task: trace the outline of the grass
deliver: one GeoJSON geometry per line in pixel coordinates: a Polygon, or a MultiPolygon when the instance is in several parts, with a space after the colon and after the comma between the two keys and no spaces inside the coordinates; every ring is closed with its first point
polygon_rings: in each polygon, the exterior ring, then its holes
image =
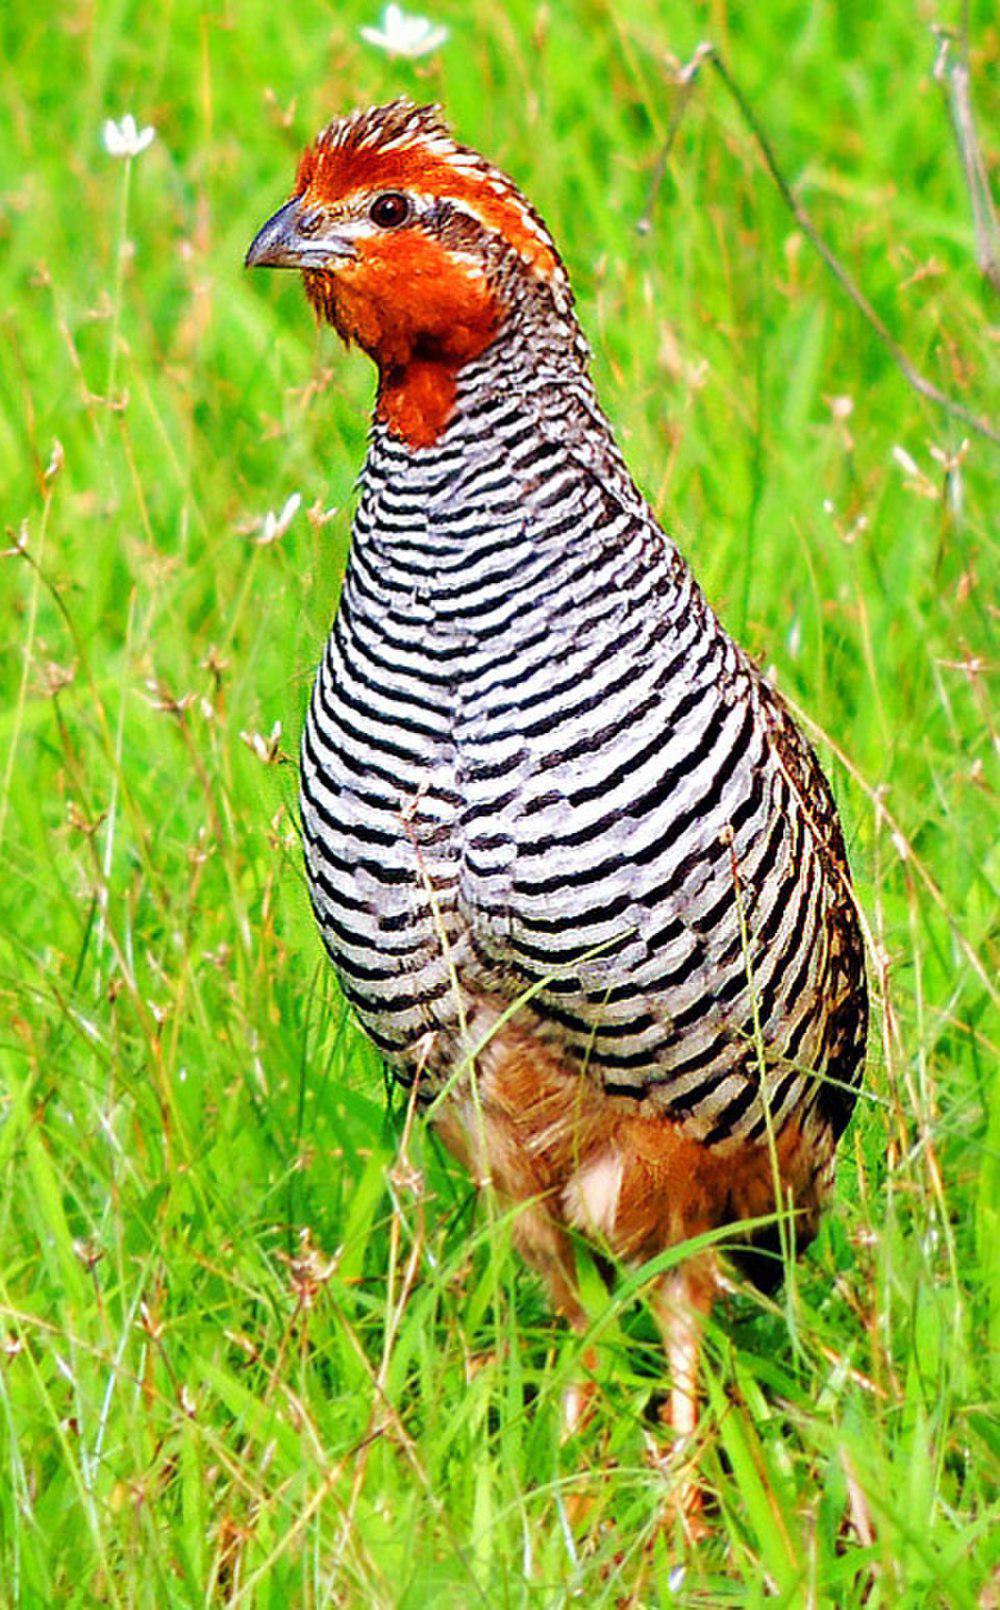
{"type": "MultiPolygon", "coordinates": [[[[957,4],[690,6],[439,2],[453,40],[428,68],[391,63],[358,42],[365,4],[77,1],[53,13],[8,0],[0,104],[0,471],[9,554],[2,561],[0,1057],[0,1597],[17,1605],[755,1605],[984,1606],[997,1604],[1000,1330],[1000,1118],[988,935],[997,910],[989,668],[997,450],[914,395],[792,222],[719,80],[707,74],[687,107],[650,237],[634,233],[672,101],[665,59],[712,37],[753,102],[801,199],[919,369],[980,414],[996,403],[995,305],[975,267],[969,203],[932,64],[931,22],[959,23],[957,4]],[[604,399],[638,477],[727,621],[813,719],[839,796],[874,946],[876,1003],[866,1095],[843,1145],[835,1210],[776,1304],[738,1293],[710,1328],[697,1469],[714,1498],[697,1547],[663,1527],[648,1446],[663,1375],[651,1323],[633,1287],[592,1297],[601,1393],[587,1429],[560,1447],[559,1396],[581,1356],[510,1249],[510,1224],[477,1211],[467,1181],[387,1093],[379,1063],[346,1015],[311,926],[296,840],[294,754],[304,701],[339,586],[371,392],[368,364],[313,329],[296,283],[242,274],[244,247],[288,185],[296,151],[329,114],[401,91],[444,99],[461,134],[516,173],[565,246],[604,399]],[[158,135],[130,172],[100,147],[101,119],[130,109],[158,135]],[[259,545],[260,521],[299,489],[305,504],[278,542],[259,545]]],[[[973,86],[981,97],[1000,50],[987,6],[971,15],[973,86]]]]}

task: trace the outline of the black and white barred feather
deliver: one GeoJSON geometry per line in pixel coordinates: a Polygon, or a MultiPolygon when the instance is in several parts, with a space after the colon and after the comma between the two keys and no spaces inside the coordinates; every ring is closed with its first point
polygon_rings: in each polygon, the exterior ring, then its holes
{"type": "Polygon", "coordinates": [[[775,692],[716,620],[685,562],[632,483],[592,390],[583,340],[567,300],[539,286],[521,296],[493,344],[460,372],[454,415],[434,445],[413,449],[374,425],[340,605],[319,670],[302,742],[302,818],[312,903],[345,992],[369,1034],[404,1079],[421,1069],[423,1091],[432,1094],[473,1051],[495,1011],[511,1009],[608,1094],[681,1119],[693,1137],[715,1146],[779,1131],[789,1117],[840,1133],[850,1113],[863,1059],[867,1020],[863,952],[835,807],[818,763],[775,692]]]}

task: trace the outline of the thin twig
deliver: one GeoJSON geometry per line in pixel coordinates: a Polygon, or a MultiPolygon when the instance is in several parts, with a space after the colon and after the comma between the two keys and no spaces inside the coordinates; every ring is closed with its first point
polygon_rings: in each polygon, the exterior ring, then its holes
{"type": "Polygon", "coordinates": [[[679,69],[676,79],[678,89],[668,130],[650,185],[645,206],[636,226],[637,233],[648,234],[652,227],[652,215],[676,136],[689,100],[693,91],[700,66],[706,55],[711,53],[712,47],[706,43],[702,43],[696,49],[689,62],[679,69]]]}
{"type": "Polygon", "coordinates": [[[1000,253],[997,248],[1000,234],[972,108],[970,75],[967,58],[967,41],[962,39],[959,60],[949,60],[952,38],[942,29],[934,27],[939,46],[933,69],[933,77],[941,85],[950,115],[972,209],[977,266],[994,291],[1000,292],[1000,253]]]}
{"type": "Polygon", "coordinates": [[[752,107],[713,44],[703,41],[679,75],[680,88],[678,103],[654,177],[645,209],[638,225],[643,232],[648,232],[658,191],[681,116],[689,101],[693,82],[703,62],[709,61],[724,84],[758,147],[767,169],[788,209],[827,267],[883,345],[907,382],[916,392],[994,443],[1000,445],[1000,429],[942,391],[916,369],[867,298],[833,252],[826,244],[782,173],[772,146],[752,107]]]}

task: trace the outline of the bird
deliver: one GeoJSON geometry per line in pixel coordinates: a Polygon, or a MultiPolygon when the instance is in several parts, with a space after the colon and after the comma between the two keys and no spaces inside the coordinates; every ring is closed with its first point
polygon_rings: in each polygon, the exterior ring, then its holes
{"type": "MultiPolygon", "coordinates": [[[[835,1154],[862,1082],[869,1011],[862,927],[834,796],[813,750],[772,683],[721,625],[681,552],[635,485],[599,401],[566,267],[542,218],[510,177],[453,136],[440,108],[400,99],[335,117],[301,155],[291,197],[263,224],[246,253],[246,266],[298,270],[316,317],[375,361],[378,387],[339,604],[317,671],[300,744],[300,814],[307,880],[320,933],[349,1006],[390,1069],[454,1155],[513,1212],[517,1248],[546,1284],[555,1308],[581,1334],[589,1326],[575,1267],[578,1244],[627,1269],[681,1248],[652,1282],[650,1302],[665,1348],[664,1422],[678,1443],[697,1428],[700,1338],[730,1259],[766,1292],[813,1237],[833,1186],[835,1154]]],[[[565,1410],[570,1429],[582,1415],[582,1396],[570,1393],[565,1410]]]]}

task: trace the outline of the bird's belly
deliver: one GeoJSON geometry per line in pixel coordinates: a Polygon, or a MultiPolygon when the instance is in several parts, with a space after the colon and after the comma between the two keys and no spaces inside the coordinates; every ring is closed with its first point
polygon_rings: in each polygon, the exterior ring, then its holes
{"type": "Polygon", "coordinates": [[[406,1074],[423,1068],[431,1090],[482,1042],[482,1002],[496,1003],[592,1084],[683,1120],[689,1134],[716,1142],[747,1133],[760,1138],[769,1118],[792,1110],[819,1055],[829,894],[796,797],[764,736],[745,689],[719,691],[712,676],[664,696],[653,661],[638,664],[619,692],[534,723],[477,699],[474,677],[464,679],[458,711],[423,738],[372,723],[362,744],[356,715],[339,725],[322,706],[322,671],[303,742],[302,816],[308,874],[316,916],[346,994],[374,1042],[406,1074]]]}
{"type": "MultiPolygon", "coordinates": [[[[476,1096],[459,1086],[434,1115],[444,1143],[481,1184],[488,1179],[509,1201],[527,1205],[517,1224],[524,1251],[544,1267],[552,1219],[591,1236],[619,1256],[638,1263],[678,1243],[740,1220],[765,1218],[776,1210],[776,1184],[784,1207],[790,1196],[796,1204],[798,1246],[809,1243],[832,1180],[833,1137],[810,1124],[786,1123],[779,1136],[756,1140],[738,1139],[725,1146],[707,1145],[685,1122],[611,1095],[594,1081],[585,1081],[554,1051],[511,1022],[499,1020],[479,1059],[476,1096]]],[[[755,1261],[755,1277],[764,1283],[780,1269],[761,1253],[755,1261]]]]}

